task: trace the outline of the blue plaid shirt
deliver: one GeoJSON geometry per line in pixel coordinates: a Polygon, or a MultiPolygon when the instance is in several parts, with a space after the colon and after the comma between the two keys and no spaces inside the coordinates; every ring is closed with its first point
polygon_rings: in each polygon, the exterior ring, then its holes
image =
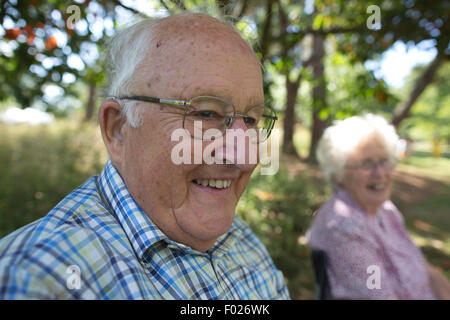
{"type": "Polygon", "coordinates": [[[206,252],[199,252],[169,239],[148,217],[133,199],[122,179],[109,160],[102,173],[89,179],[65,198],[46,216],[16,231],[0,240],[0,299],[216,299],[290,299],[281,271],[276,269],[263,244],[243,221],[236,216],[230,230],[219,238],[211,249],[206,252]]]}

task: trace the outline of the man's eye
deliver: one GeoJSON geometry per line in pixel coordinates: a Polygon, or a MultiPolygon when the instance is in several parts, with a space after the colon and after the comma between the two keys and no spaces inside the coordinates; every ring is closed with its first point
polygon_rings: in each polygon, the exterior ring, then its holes
{"type": "Polygon", "coordinates": [[[204,111],[195,111],[190,114],[192,116],[194,116],[205,120],[212,119],[222,118],[217,112],[206,110],[202,110],[204,111]]]}
{"type": "Polygon", "coordinates": [[[251,126],[256,125],[257,121],[255,118],[249,117],[245,117],[244,120],[245,124],[251,126]]]}

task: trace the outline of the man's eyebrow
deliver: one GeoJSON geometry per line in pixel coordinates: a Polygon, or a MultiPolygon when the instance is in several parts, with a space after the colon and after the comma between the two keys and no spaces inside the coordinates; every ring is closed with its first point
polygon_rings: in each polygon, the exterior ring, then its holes
{"type": "Polygon", "coordinates": [[[191,97],[192,98],[199,96],[210,96],[220,98],[231,102],[232,101],[232,97],[228,94],[223,92],[219,92],[212,90],[206,90],[204,91],[197,91],[196,94],[191,97]]]}
{"type": "MultiPolygon", "coordinates": [[[[228,94],[223,92],[219,92],[212,90],[209,90],[205,91],[199,91],[193,96],[189,98],[191,99],[198,96],[211,96],[223,99],[227,101],[232,102],[233,101],[232,97],[228,94]]],[[[249,108],[256,106],[262,106],[265,104],[263,99],[262,101],[260,97],[258,97],[254,96],[250,98],[248,103],[247,103],[246,107],[249,108]]]]}

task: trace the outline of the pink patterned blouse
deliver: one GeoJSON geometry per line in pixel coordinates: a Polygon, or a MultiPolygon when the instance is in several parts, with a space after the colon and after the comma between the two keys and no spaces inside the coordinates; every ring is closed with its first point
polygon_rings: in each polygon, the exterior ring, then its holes
{"type": "Polygon", "coordinates": [[[406,231],[402,215],[391,201],[386,201],[379,209],[375,217],[371,216],[351,199],[349,194],[345,190],[341,189],[334,193],[331,199],[320,208],[307,234],[308,242],[310,248],[323,250],[328,254],[328,260],[327,273],[331,290],[331,299],[435,299],[428,282],[428,275],[424,258],[419,248],[414,245],[406,231]]]}

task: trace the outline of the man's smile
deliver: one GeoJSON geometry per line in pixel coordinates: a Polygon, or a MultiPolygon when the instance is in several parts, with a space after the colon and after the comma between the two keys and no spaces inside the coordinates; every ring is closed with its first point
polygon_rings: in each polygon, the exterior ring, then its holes
{"type": "Polygon", "coordinates": [[[200,185],[204,187],[208,187],[218,189],[226,189],[231,186],[232,180],[226,179],[194,179],[192,182],[198,185],[200,185]]]}

